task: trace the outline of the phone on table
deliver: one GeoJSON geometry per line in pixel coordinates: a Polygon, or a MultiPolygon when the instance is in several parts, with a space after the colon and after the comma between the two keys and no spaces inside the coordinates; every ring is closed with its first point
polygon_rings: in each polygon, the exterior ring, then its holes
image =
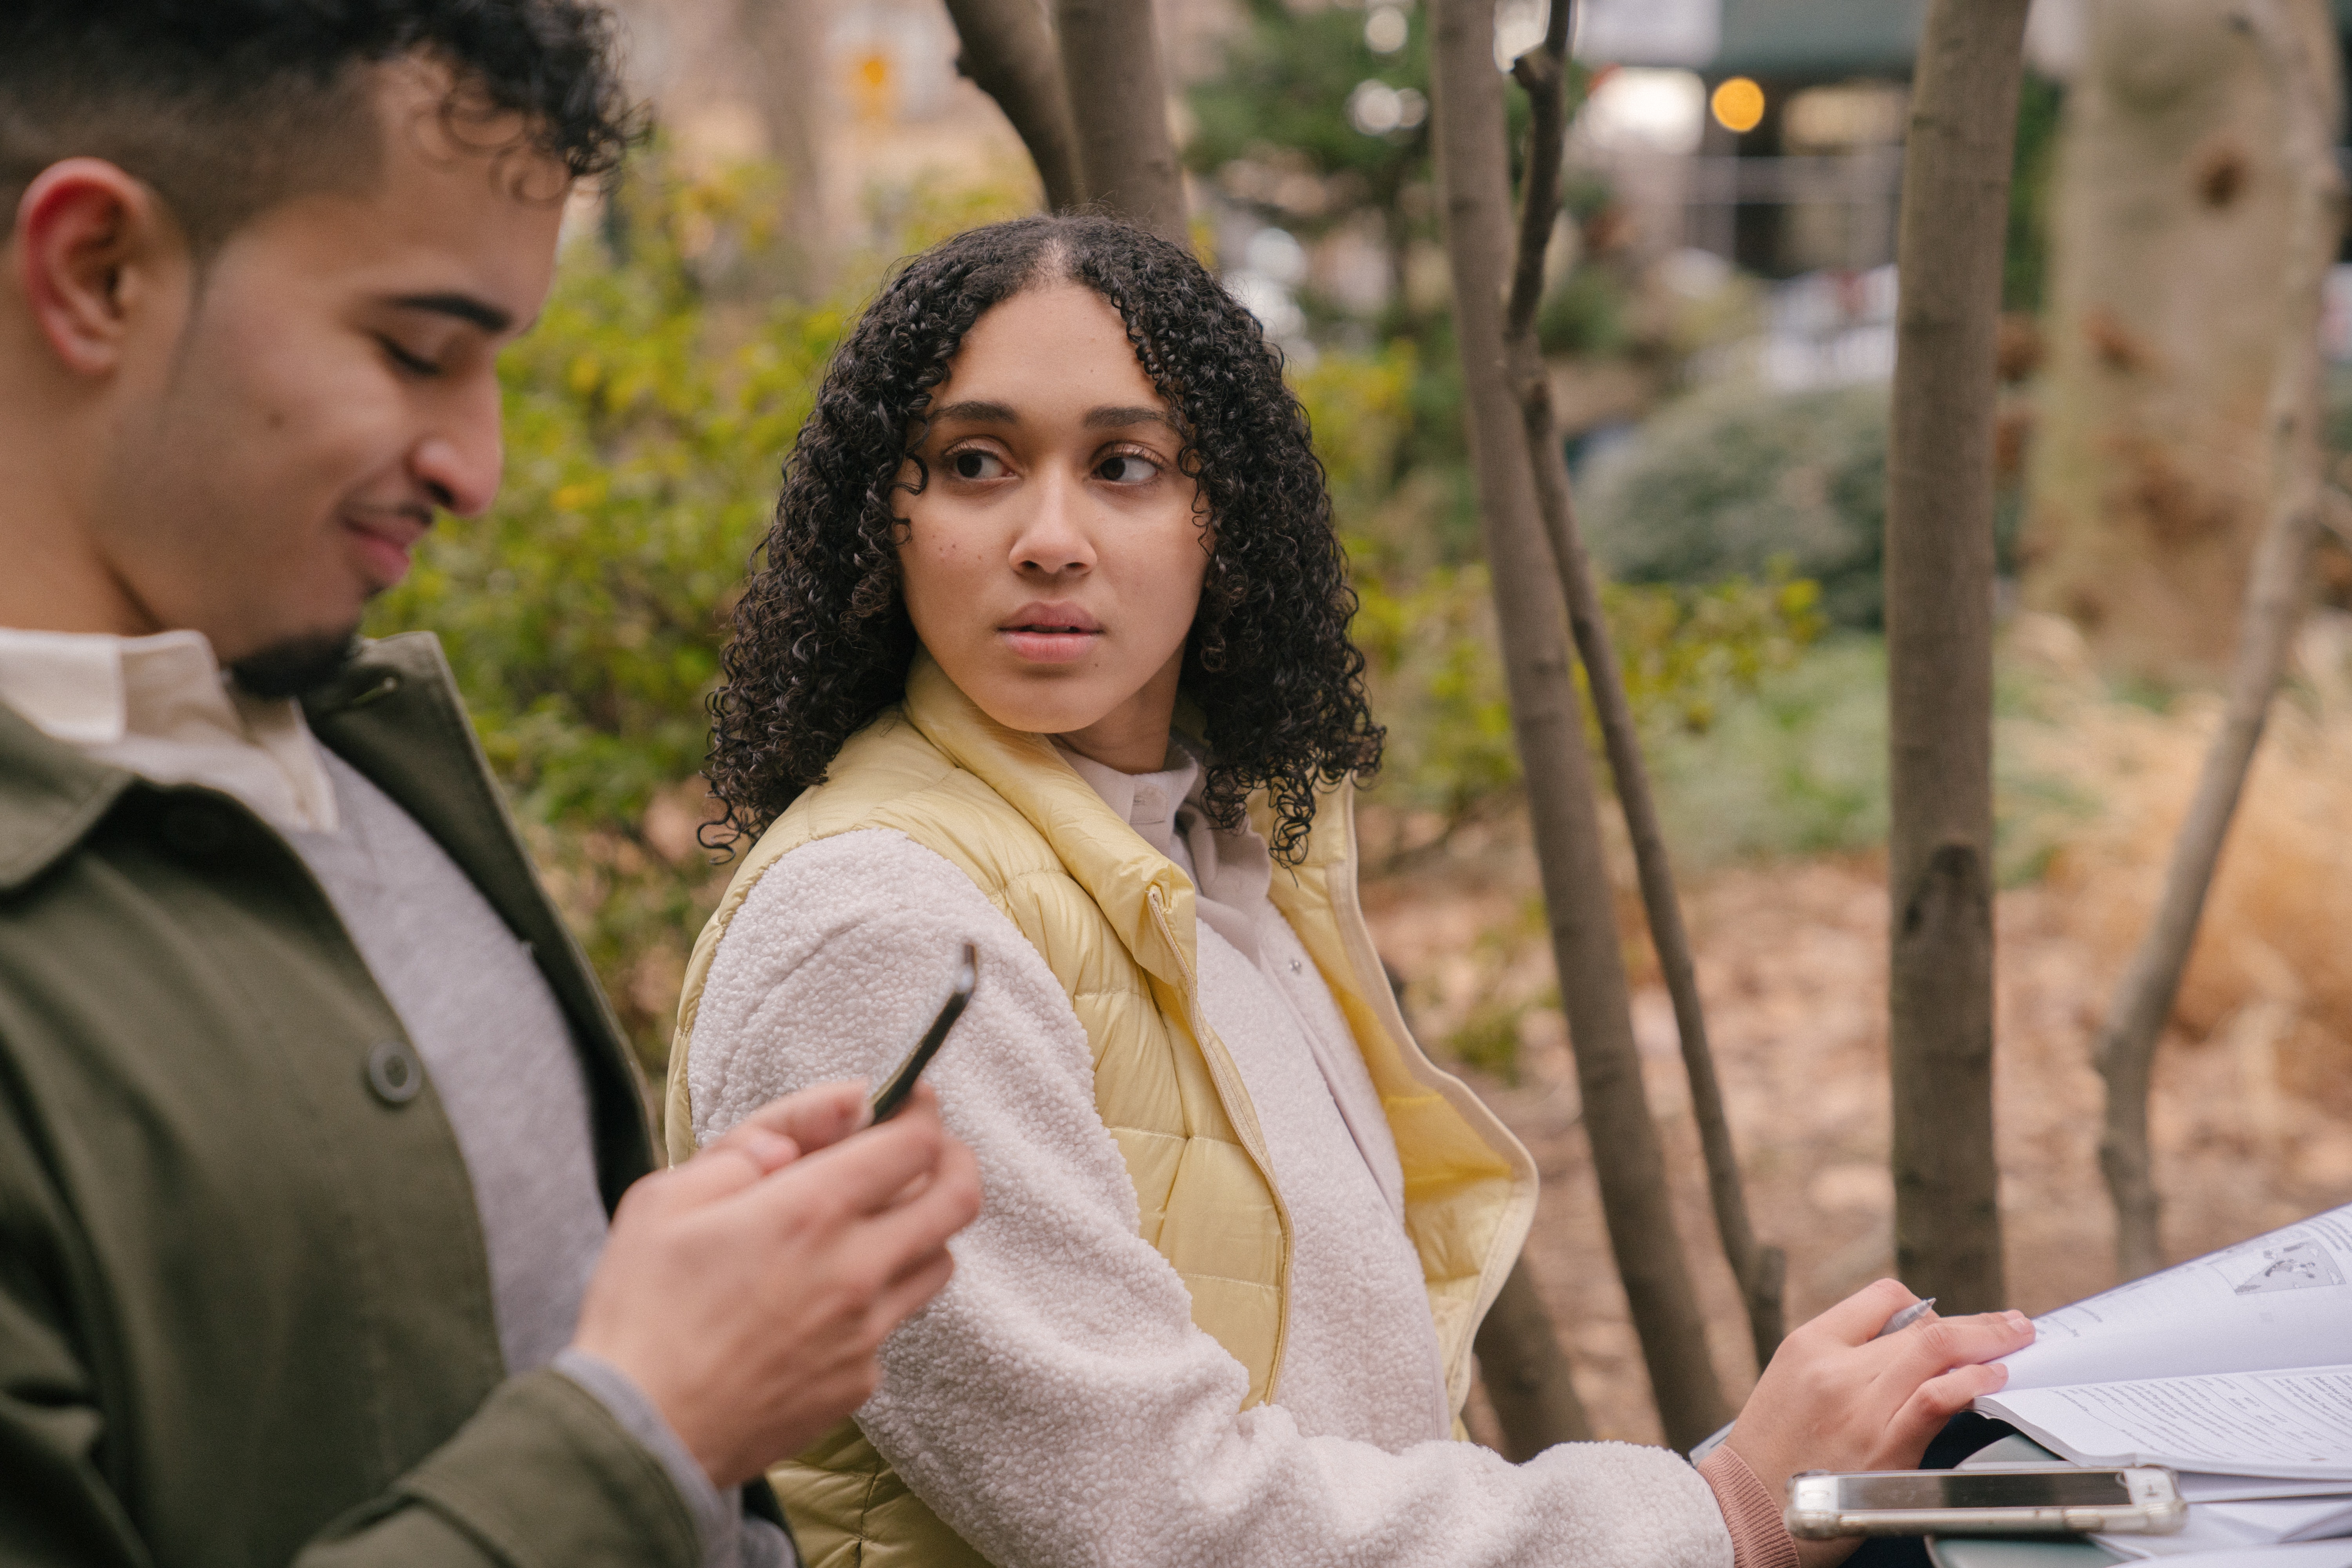
{"type": "Polygon", "coordinates": [[[872,1123],[886,1121],[902,1109],[924,1068],[940,1049],[973,994],[976,985],[977,952],[974,943],[964,943],[948,997],[927,1031],[871,1098],[872,1123]]]}
{"type": "Polygon", "coordinates": [[[1875,1535],[1948,1534],[2173,1533],[2186,1523],[2187,1509],[2173,1471],[2160,1467],[2099,1468],[2067,1466],[2022,1466],[1969,1469],[1844,1473],[1801,1472],[1790,1479],[1784,1521],[1792,1536],[1812,1540],[1875,1535]]]}

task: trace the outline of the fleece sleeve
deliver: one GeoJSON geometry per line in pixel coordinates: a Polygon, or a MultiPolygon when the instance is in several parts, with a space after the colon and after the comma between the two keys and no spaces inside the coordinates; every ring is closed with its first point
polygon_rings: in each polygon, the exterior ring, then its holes
{"type": "Polygon", "coordinates": [[[959,1268],[948,1289],[887,1342],[881,1389],[857,1415],[865,1434],[936,1513],[993,1561],[1044,1567],[1132,1563],[1586,1568],[1728,1568],[1732,1542],[1708,1485],[1671,1452],[1612,1443],[1560,1446],[1519,1467],[1471,1443],[1429,1442],[1392,1454],[1367,1442],[1303,1435],[1278,1404],[1244,1411],[1244,1369],[1192,1321],[1183,1281],[1138,1234],[1137,1198],[1118,1149],[1096,1111],[1088,1041],[1052,973],[1020,932],[953,865],[898,834],[872,829],[817,841],[778,860],[737,913],[714,961],[692,1038],[688,1080],[698,1142],[718,1135],[769,1098],[818,1081],[884,1072],[918,1036],[945,993],[959,942],[980,946],[980,985],[961,1026],[929,1069],[950,1127],[977,1152],[985,1194],[982,1216],[952,1244],[959,1268]]]}

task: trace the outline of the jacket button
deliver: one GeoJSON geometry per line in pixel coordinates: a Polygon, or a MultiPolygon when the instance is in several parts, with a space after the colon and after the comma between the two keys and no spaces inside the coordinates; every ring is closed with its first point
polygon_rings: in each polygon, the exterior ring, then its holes
{"type": "Polygon", "coordinates": [[[218,810],[208,805],[187,802],[169,808],[163,820],[162,828],[166,841],[176,849],[190,855],[204,856],[218,852],[228,842],[230,828],[218,810]]]}
{"type": "Polygon", "coordinates": [[[371,1047],[366,1061],[366,1077],[371,1090],[384,1103],[394,1107],[406,1104],[420,1093],[425,1082],[424,1069],[412,1047],[404,1039],[386,1039],[371,1047]]]}

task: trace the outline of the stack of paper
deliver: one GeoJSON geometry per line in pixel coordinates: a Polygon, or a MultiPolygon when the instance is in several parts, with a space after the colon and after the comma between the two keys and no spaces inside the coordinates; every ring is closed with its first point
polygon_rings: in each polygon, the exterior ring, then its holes
{"type": "Polygon", "coordinates": [[[2164,1465],[2181,1472],[2183,1492],[2191,1504],[2189,1529],[2176,1537],[2112,1536],[2105,1543],[2135,1555],[2159,1555],[2352,1536],[2352,1205],[2051,1312],[2036,1321],[2037,1342],[2008,1358],[2009,1384],[1976,1405],[2068,1458],[2094,1466],[2164,1465]]]}

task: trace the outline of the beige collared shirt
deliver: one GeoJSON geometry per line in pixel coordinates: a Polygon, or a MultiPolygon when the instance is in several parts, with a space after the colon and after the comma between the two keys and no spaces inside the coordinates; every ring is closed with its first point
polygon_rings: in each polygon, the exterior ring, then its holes
{"type": "Polygon", "coordinates": [[[141,637],[0,628],[0,700],[54,740],[162,784],[199,784],[230,795],[282,832],[334,832],[340,825],[335,794],[320,748],[294,700],[258,699],[237,689],[220,666],[205,636],[194,630],[175,630],[141,637]]]}

